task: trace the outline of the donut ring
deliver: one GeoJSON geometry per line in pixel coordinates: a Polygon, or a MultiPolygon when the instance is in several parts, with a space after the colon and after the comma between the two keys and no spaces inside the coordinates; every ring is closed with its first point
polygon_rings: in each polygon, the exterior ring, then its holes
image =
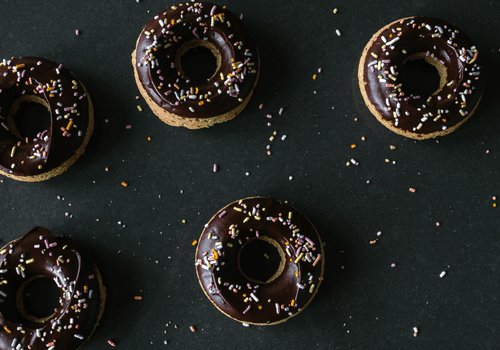
{"type": "Polygon", "coordinates": [[[145,27],[138,38],[135,50],[132,55],[132,62],[137,85],[141,94],[152,110],[162,121],[173,126],[182,126],[192,129],[204,128],[232,119],[242,111],[250,99],[259,76],[259,54],[252,38],[239,18],[226,9],[212,4],[199,2],[180,4],[166,9],[153,18],[145,27]],[[216,70],[212,77],[205,82],[199,83],[192,82],[184,74],[180,58],[189,50],[200,46],[208,48],[216,58],[216,70]]]}
{"type": "Polygon", "coordinates": [[[199,282],[205,294],[220,311],[229,317],[242,323],[260,325],[270,325],[283,322],[302,311],[314,297],[323,279],[324,263],[324,254],[322,242],[312,223],[300,212],[288,204],[277,201],[271,198],[251,197],[234,202],[221,209],[207,224],[200,237],[196,252],[196,270],[199,282]],[[280,257],[279,268],[267,281],[260,281],[248,276],[240,265],[241,254],[250,242],[262,240],[274,246],[280,257]]]}
{"type": "Polygon", "coordinates": [[[467,37],[454,26],[443,20],[424,17],[408,17],[393,22],[379,30],[372,38],[365,47],[360,60],[358,71],[359,86],[365,102],[371,112],[382,124],[395,133],[414,139],[426,139],[446,135],[454,131],[473,115],[481,98],[484,85],[484,81],[478,56],[479,52],[467,37]],[[398,71],[407,61],[423,59],[437,69],[440,76],[439,88],[429,96],[415,96],[408,93],[398,77],[398,71]]]}
{"type": "Polygon", "coordinates": [[[15,180],[32,182],[46,180],[60,174],[69,168],[83,153],[93,132],[94,124],[94,112],[92,103],[83,84],[67,69],[60,64],[48,60],[31,57],[14,58],[0,62],[0,173],[15,180]],[[44,106],[48,109],[50,116],[50,124],[46,130],[40,130],[35,137],[30,138],[20,133],[14,121],[13,117],[23,102],[33,102],[44,106]]]}
{"type": "Polygon", "coordinates": [[[91,336],[103,313],[106,294],[99,271],[88,253],[75,241],[66,237],[53,236],[46,228],[36,227],[23,237],[9,243],[0,250],[0,325],[0,349],[22,348],[35,350],[60,349],[72,350],[77,349],[91,336]],[[60,304],[53,314],[46,317],[39,317],[29,314],[25,309],[22,297],[23,291],[27,284],[37,278],[49,278],[54,281],[60,292],[60,304]]]}

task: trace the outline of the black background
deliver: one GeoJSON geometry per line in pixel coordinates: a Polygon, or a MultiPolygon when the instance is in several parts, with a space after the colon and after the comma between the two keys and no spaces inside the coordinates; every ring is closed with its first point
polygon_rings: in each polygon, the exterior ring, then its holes
{"type": "Polygon", "coordinates": [[[156,14],[176,2],[152,0],[21,1],[3,0],[0,9],[0,57],[39,56],[68,66],[88,88],[97,110],[96,129],[84,156],[62,175],[41,183],[21,183],[4,177],[0,185],[0,246],[27,233],[33,226],[45,226],[58,235],[64,234],[80,241],[97,256],[107,282],[109,297],[105,314],[97,331],[83,349],[108,349],[107,339],[112,339],[119,349],[309,348],[362,349],[498,349],[499,312],[500,206],[495,208],[493,196],[500,196],[499,175],[500,150],[498,109],[500,2],[496,1],[318,1],[248,1],[226,0],[221,4],[240,15],[259,45],[262,69],[256,92],[244,112],[232,121],[208,129],[191,131],[164,125],[137,96],[130,56],[143,26],[156,14]],[[277,326],[246,328],[216,310],[200,289],[195,275],[193,241],[199,237],[204,225],[221,207],[237,199],[257,195],[287,200],[305,213],[316,226],[326,245],[326,278],[313,302],[298,316],[277,326]],[[439,140],[415,141],[396,135],[377,122],[364,105],[357,84],[356,70],[362,49],[376,30],[398,18],[420,15],[442,18],[456,25],[477,43],[488,80],[482,101],[474,116],[455,132],[439,140]],[[419,327],[418,337],[413,336],[413,327],[419,327]],[[360,164],[345,166],[353,158],[360,164]],[[268,156],[266,146],[271,145],[272,156],[268,156]],[[268,141],[276,130],[276,140],[268,141]]]}

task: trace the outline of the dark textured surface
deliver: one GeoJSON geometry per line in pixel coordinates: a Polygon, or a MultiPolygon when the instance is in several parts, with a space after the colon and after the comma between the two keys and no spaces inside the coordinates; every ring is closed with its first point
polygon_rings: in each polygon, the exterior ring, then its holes
{"type": "Polygon", "coordinates": [[[223,4],[236,14],[241,13],[259,48],[263,68],[254,96],[243,113],[235,119],[209,129],[193,131],[169,127],[150,112],[138,95],[129,58],[139,33],[152,16],[174,2],[152,0],[100,1],[3,1],[0,10],[0,57],[37,56],[60,62],[73,71],[89,90],[96,108],[96,129],[85,154],[65,173],[43,183],[21,183],[5,178],[0,184],[1,245],[26,233],[35,226],[45,226],[55,235],[66,234],[79,241],[99,258],[109,291],[107,309],[100,326],[83,349],[108,349],[107,339],[112,339],[119,349],[289,348],[378,349],[496,349],[499,324],[500,207],[493,208],[493,196],[499,196],[500,153],[498,106],[500,3],[492,1],[458,2],[422,0],[410,2],[326,1],[307,2],[273,1],[227,1],[223,4]],[[205,223],[221,208],[234,200],[255,195],[270,196],[291,202],[313,222],[325,243],[326,265],[325,280],[314,300],[303,313],[283,324],[270,327],[244,327],[220,313],[206,298],[195,277],[193,240],[198,239],[205,223]],[[442,18],[462,29],[479,46],[487,78],[483,99],[474,116],[457,131],[439,140],[416,142],[391,133],[373,117],[363,103],[357,84],[356,70],[363,47],[377,30],[394,20],[412,15],[442,18]],[[345,166],[353,158],[359,165],[345,166]],[[270,143],[272,156],[265,154],[270,143]],[[412,336],[415,325],[420,335],[412,336]],[[274,142],[268,140],[277,131],[274,142]]]}

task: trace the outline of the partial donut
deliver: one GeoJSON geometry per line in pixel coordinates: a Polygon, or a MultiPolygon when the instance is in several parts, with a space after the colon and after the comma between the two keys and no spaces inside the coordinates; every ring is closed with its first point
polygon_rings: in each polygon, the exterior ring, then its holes
{"type": "MultiPolygon", "coordinates": [[[[152,110],[162,121],[173,126],[182,126],[192,129],[205,128],[232,119],[242,111],[250,99],[259,76],[259,56],[255,43],[240,19],[223,7],[212,4],[199,2],[195,3],[183,3],[169,8],[156,15],[145,27],[138,38],[135,50],[132,55],[132,62],[137,85],[141,94],[152,110]],[[185,73],[180,59],[190,50],[199,47],[204,47],[210,50],[216,59],[216,70],[208,80],[197,82],[191,80],[185,73]]],[[[207,63],[202,61],[200,65],[207,63]]]]}
{"type": "MultiPolygon", "coordinates": [[[[223,313],[233,319],[246,324],[269,325],[283,322],[302,311],[314,297],[323,279],[324,263],[324,254],[321,239],[311,222],[299,211],[290,205],[270,198],[252,197],[233,202],[219,211],[206,225],[199,240],[196,252],[196,270],[200,285],[208,298],[223,313]],[[254,275],[268,266],[256,266],[257,260],[262,260],[262,248],[253,248],[249,245],[260,242],[277,252],[277,266],[270,271],[271,276],[254,275]]],[[[265,260],[269,255],[265,252],[264,265],[276,262],[265,260]]]]}
{"type": "Polygon", "coordinates": [[[78,349],[93,333],[103,313],[106,294],[99,270],[89,254],[75,241],[69,238],[54,236],[45,228],[36,227],[23,237],[9,243],[0,250],[0,349],[28,349],[37,350],[60,349],[71,350],[78,349]],[[34,280],[43,278],[53,280],[59,291],[59,305],[50,316],[43,317],[31,314],[26,308],[23,299],[25,287],[34,280]]]}
{"type": "Polygon", "coordinates": [[[57,63],[45,59],[30,57],[24,57],[0,61],[0,173],[15,180],[32,182],[46,180],[64,172],[83,154],[94,129],[94,112],[92,103],[83,84],[74,76],[70,70],[57,63]],[[46,128],[38,131],[32,136],[24,135],[19,129],[14,117],[21,105],[26,102],[30,102],[42,105],[49,111],[50,120],[46,128]]]}
{"type": "Polygon", "coordinates": [[[479,59],[479,52],[476,46],[460,31],[456,27],[441,19],[422,17],[408,17],[393,22],[379,30],[372,38],[365,47],[360,60],[358,71],[359,86],[365,102],[373,115],[385,126],[395,133],[414,139],[427,139],[447,135],[455,130],[471,117],[477,107],[482,95],[484,80],[479,59]],[[440,77],[439,88],[429,96],[417,96],[408,92],[400,77],[400,68],[409,61],[423,60],[437,69],[440,77]]]}

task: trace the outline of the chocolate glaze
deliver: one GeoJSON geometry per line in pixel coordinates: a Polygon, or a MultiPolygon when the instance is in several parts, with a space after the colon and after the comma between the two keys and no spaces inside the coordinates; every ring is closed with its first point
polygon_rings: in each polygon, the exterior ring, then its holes
{"type": "Polygon", "coordinates": [[[82,85],[69,70],[54,62],[43,59],[30,57],[0,61],[0,170],[6,173],[20,176],[27,175],[38,175],[58,167],[74,155],[76,150],[82,146],[89,123],[88,115],[89,111],[89,99],[82,85]],[[42,99],[48,105],[50,117],[50,125],[47,130],[40,130],[36,138],[28,140],[22,135],[15,135],[12,124],[7,119],[13,103],[18,99],[25,96],[35,96],[42,99]]]}
{"type": "Polygon", "coordinates": [[[5,246],[0,252],[0,349],[7,349],[16,348],[20,343],[22,349],[63,349],[67,350],[76,349],[91,335],[99,318],[100,312],[102,295],[100,289],[99,275],[89,254],[83,250],[77,242],[69,238],[53,236],[46,228],[36,227],[23,237],[5,246]],[[60,305],[50,319],[40,323],[26,317],[21,313],[16,305],[16,297],[21,286],[29,279],[35,276],[41,276],[53,279],[60,291],[60,305]]]}
{"type": "Polygon", "coordinates": [[[422,134],[444,131],[462,121],[475,108],[481,97],[484,81],[479,62],[477,49],[466,36],[454,26],[440,19],[421,17],[411,17],[392,23],[379,34],[369,49],[364,62],[363,80],[367,83],[365,87],[368,98],[385,120],[390,121],[393,126],[405,131],[422,134]],[[440,61],[447,69],[446,85],[428,102],[429,96],[416,97],[405,92],[405,86],[399,87],[398,70],[406,58],[417,53],[423,53],[440,61]],[[378,61],[382,61],[380,71],[378,61]]]}
{"type": "Polygon", "coordinates": [[[253,40],[245,27],[238,17],[222,7],[207,3],[186,3],[170,7],[157,15],[146,25],[138,40],[136,51],[136,66],[139,78],[146,91],[156,104],[171,113],[186,118],[208,118],[224,114],[236,108],[251,92],[255,84],[259,67],[258,51],[253,40]],[[219,70],[207,82],[196,84],[190,83],[188,78],[179,75],[181,68],[174,64],[177,50],[184,44],[193,40],[205,41],[214,45],[220,53],[221,64],[219,70]],[[235,75],[227,81],[229,74],[235,75]],[[230,87],[234,93],[228,94],[230,87]],[[190,95],[197,97],[191,100],[190,95]]]}
{"type": "Polygon", "coordinates": [[[308,304],[317,290],[321,281],[324,263],[322,243],[313,225],[301,212],[289,205],[270,198],[253,197],[232,203],[219,211],[206,226],[199,241],[196,256],[196,270],[200,283],[209,299],[225,314],[241,322],[256,324],[270,324],[279,322],[297,314],[308,304]],[[238,266],[238,253],[247,242],[258,237],[265,236],[277,242],[285,254],[284,268],[280,275],[270,282],[257,284],[245,278],[238,266]],[[309,257],[303,257],[296,262],[302,251],[309,257]],[[231,229],[232,224],[236,225],[234,233],[231,229]],[[235,207],[242,211],[237,211],[235,207]]]}

